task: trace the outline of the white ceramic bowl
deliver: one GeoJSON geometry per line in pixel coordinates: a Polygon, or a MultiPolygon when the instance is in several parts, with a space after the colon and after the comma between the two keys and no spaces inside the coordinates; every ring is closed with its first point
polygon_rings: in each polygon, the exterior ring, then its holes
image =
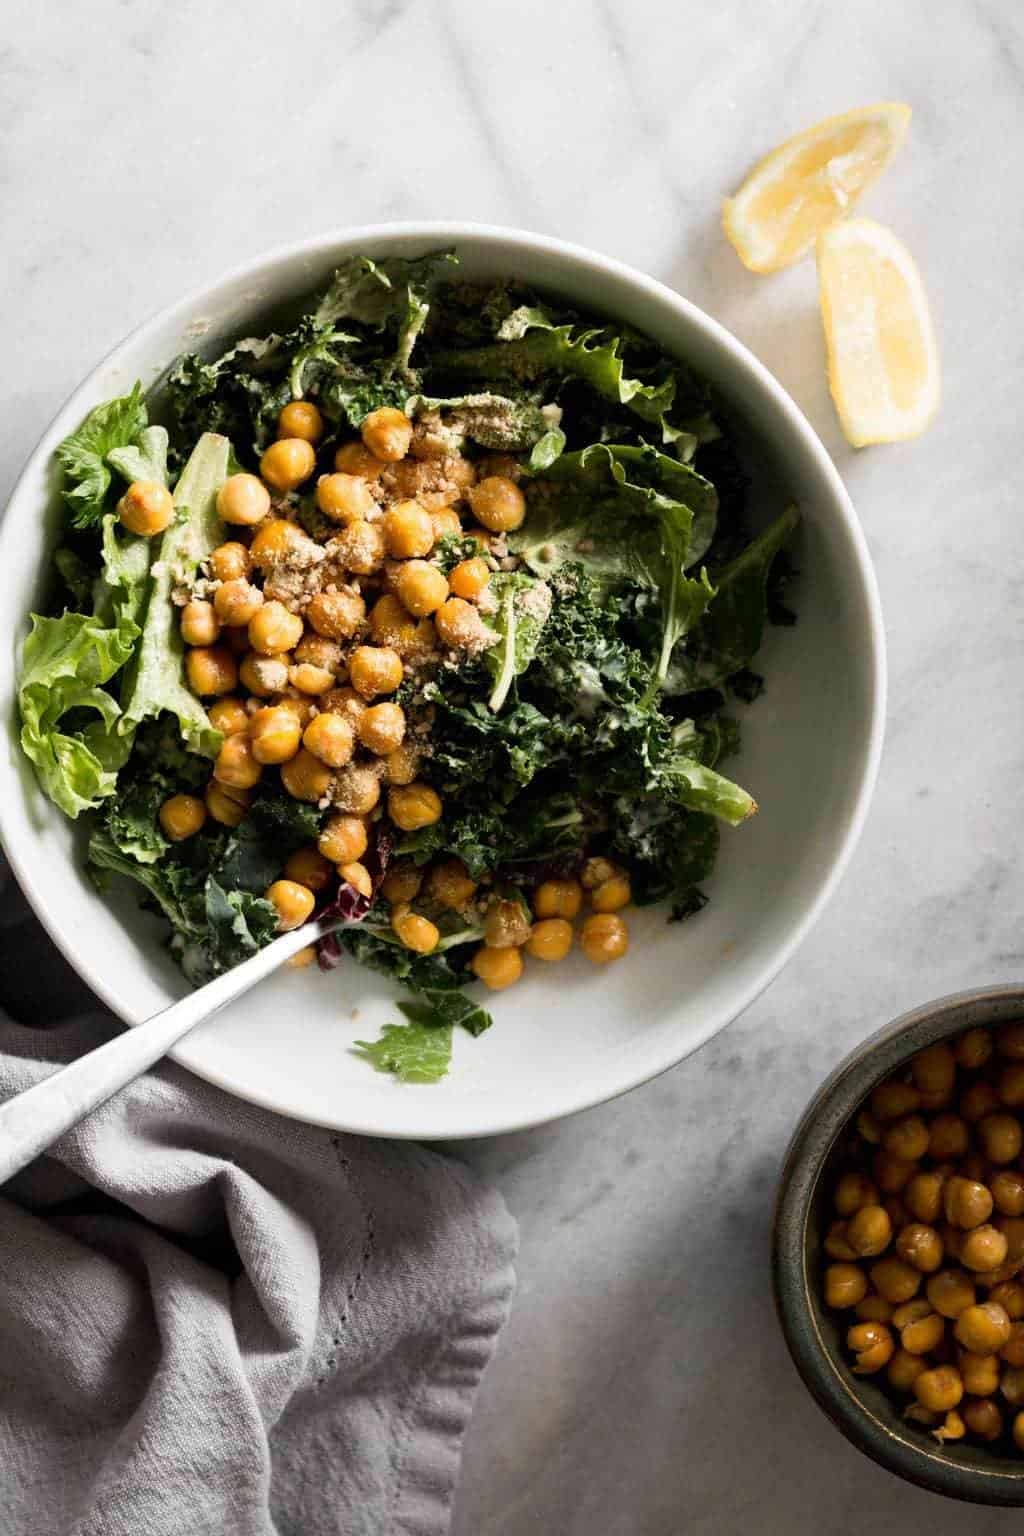
{"type": "Polygon", "coordinates": [[[5,716],[11,731],[0,784],[0,835],[20,883],[59,947],[100,997],[129,1024],[144,1019],[184,993],[183,979],[161,946],[159,921],[139,911],[131,890],[108,902],[97,895],[83,870],[80,835],[41,794],[17,746],[13,681],[28,612],[37,602],[57,521],[52,450],[97,402],[126,391],[137,377],[150,386],[182,349],[214,350],[259,327],[263,312],[320,284],[346,254],[413,254],[454,244],[470,277],[513,274],[638,327],[715,383],[748,425],[766,466],[757,483],[774,476],[764,513],[792,495],[805,515],[797,547],[799,623],[794,629],[770,629],[757,665],[768,675],[768,691],[744,716],[744,751],[729,767],[760,802],[761,813],[741,830],[724,829],[721,862],[707,888],[712,902],[696,920],[671,926],[658,909],[630,916],[632,944],[626,961],[598,972],[577,955],[549,973],[535,966],[515,990],[493,998],[494,1028],[476,1041],[458,1032],[451,1075],[439,1085],[402,1085],[374,1071],[347,1048],[396,1016],[388,983],[352,963],[327,976],[314,970],[282,973],[194,1034],[175,1052],[176,1060],[226,1089],[285,1114],[345,1130],[397,1137],[469,1137],[523,1128],[587,1107],[633,1087],[680,1061],[738,1015],[776,975],[808,932],[845,868],[866,814],[880,753],[885,695],[884,642],[878,595],[863,535],[837,472],[804,416],[763,366],[721,326],[679,295],[616,261],[547,237],[465,224],[399,224],[333,233],[265,255],[154,317],[114,350],[65,404],[30,459],[2,521],[5,716]]]}

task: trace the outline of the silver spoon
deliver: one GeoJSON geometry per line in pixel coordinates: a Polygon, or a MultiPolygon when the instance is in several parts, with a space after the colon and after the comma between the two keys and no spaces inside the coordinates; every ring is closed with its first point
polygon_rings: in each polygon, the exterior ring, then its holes
{"type": "Polygon", "coordinates": [[[98,1107],[164,1056],[190,1030],[225,1007],[277,969],[287,958],[331,933],[352,924],[349,920],[325,916],[281,936],[250,958],[134,1028],[130,1028],[0,1106],[0,1185],[18,1172],[92,1110],[98,1107]]]}

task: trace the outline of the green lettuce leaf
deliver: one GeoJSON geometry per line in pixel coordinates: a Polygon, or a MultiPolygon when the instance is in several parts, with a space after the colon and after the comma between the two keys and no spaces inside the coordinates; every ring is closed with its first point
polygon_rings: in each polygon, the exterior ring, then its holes
{"type": "Polygon", "coordinates": [[[374,1042],[356,1041],[355,1050],[381,1071],[391,1073],[403,1082],[437,1082],[445,1076],[450,1065],[453,1029],[458,1025],[477,1037],[492,1025],[491,1015],[460,991],[440,991],[424,990],[421,1001],[397,1004],[408,1021],[405,1025],[388,1024],[383,1027],[380,1038],[374,1042]]]}
{"type": "Polygon", "coordinates": [[[168,485],[168,453],[169,437],[165,428],[158,425],[143,427],[133,442],[111,450],[107,453],[106,462],[118,472],[126,482],[140,481],[154,481],[164,485],[168,485]]]}
{"type": "Polygon", "coordinates": [[[114,793],[117,772],[131,750],[131,741],[120,734],[119,704],[104,687],[129,659],[138,630],[128,623],[110,628],[94,615],[66,612],[61,618],[31,617],[32,628],[24,646],[18,693],[22,748],[35,766],[43,791],[72,819],[114,793]],[[74,711],[75,728],[61,730],[61,722],[74,711]],[[97,715],[98,719],[80,727],[81,712],[97,715]]]}
{"type": "Polygon", "coordinates": [[[223,527],[216,510],[217,493],[227,477],[231,445],[226,438],[209,432],[200,438],[178,482],[174,498],[181,520],[171,525],[162,537],[153,576],[142,634],[122,694],[123,713],[118,728],[129,734],[139,723],[167,711],[178,718],[182,736],[192,750],[210,758],[216,755],[222,737],[210,724],[205,708],[187,686],[184,677],[184,646],[171,593],[177,584],[191,582],[201,561],[223,540],[223,527]]]}
{"type": "Polygon", "coordinates": [[[678,756],[657,768],[650,782],[666,798],[690,810],[715,817],[735,826],[757,813],[757,803],[742,787],[695,759],[678,756]]]}
{"type": "Polygon", "coordinates": [[[108,458],[112,451],[137,445],[149,421],[141,384],[137,382],[128,395],[105,402],[92,410],[79,428],[62,441],[56,451],[56,457],[63,472],[63,495],[73,526],[83,528],[97,525],[109,507],[112,479],[108,458]]]}
{"type": "Polygon", "coordinates": [[[559,426],[561,412],[559,406],[545,406],[531,399],[484,392],[452,397],[410,396],[405,403],[405,411],[415,419],[437,412],[445,429],[451,435],[454,451],[459,451],[466,438],[495,452],[519,454],[531,450],[531,469],[545,467],[560,455],[565,445],[565,436],[559,426]]]}
{"type": "Polygon", "coordinates": [[[334,328],[341,320],[357,322],[379,331],[392,328],[396,334],[394,362],[399,371],[408,372],[412,351],[428,317],[430,295],[446,265],[456,265],[454,253],[447,251],[412,259],[393,257],[376,262],[363,256],[350,258],[337,269],[313,316],[316,326],[334,328]]]}
{"type": "Polygon", "coordinates": [[[500,637],[499,643],[491,646],[485,654],[485,665],[495,680],[489,702],[490,711],[497,713],[502,709],[515,678],[524,672],[535,656],[543,627],[551,610],[551,590],[540,578],[515,572],[495,574],[489,585],[489,593],[498,604],[497,611],[489,616],[489,624],[500,637]]]}
{"type": "Polygon", "coordinates": [[[715,598],[704,617],[672,657],[666,683],[669,693],[684,693],[715,686],[746,667],[761,646],[767,617],[768,585],[773,562],[791,538],[800,521],[798,509],[791,505],[742,551],[738,557],[714,573],[715,598]]]}

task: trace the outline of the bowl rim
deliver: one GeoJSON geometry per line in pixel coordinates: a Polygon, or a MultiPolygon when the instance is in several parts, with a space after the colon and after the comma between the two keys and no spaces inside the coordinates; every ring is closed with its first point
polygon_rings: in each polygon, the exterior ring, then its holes
{"type": "MultiPolygon", "coordinates": [[[[695,1031],[682,1050],[672,1044],[615,1084],[577,1088],[560,1111],[531,1114],[528,1109],[493,1115],[457,1132],[459,1140],[529,1129],[614,1099],[679,1064],[745,1011],[780,973],[813,928],[843,877],[864,827],[881,760],[887,693],[885,635],[879,590],[864,532],[837,468],[804,413],[765,365],[725,326],[669,286],[622,261],[557,237],[488,223],[413,220],[335,228],[275,246],[232,267],[150,315],[112,347],[73,390],[34,446],[9,496],[8,509],[20,501],[37,469],[79,419],[97,373],[116,364],[121,354],[164,327],[193,317],[221,288],[256,279],[279,264],[300,260],[413,241],[436,245],[467,243],[541,253],[609,275],[677,313],[682,321],[749,378],[798,439],[827,492],[828,515],[839,523],[845,538],[851,572],[866,621],[863,639],[870,681],[867,699],[868,726],[850,776],[850,803],[835,856],[786,937],[734,1001],[711,1015],[705,1027],[695,1031]]],[[[0,838],[22,891],[58,949],[106,1006],[121,1020],[133,1025],[101,963],[101,956],[84,953],[49,915],[44,879],[35,869],[29,840],[19,834],[14,815],[0,796],[0,838]]],[[[435,1129],[411,1123],[398,1130],[385,1130],[348,1112],[343,1128],[334,1121],[311,1121],[357,1133],[415,1139],[438,1136],[435,1129]]],[[[215,1085],[240,1096],[230,1077],[194,1063],[186,1041],[169,1056],[215,1085]]],[[[246,1091],[247,1101],[300,1119],[268,1094],[246,1091]]]]}
{"type": "Polygon", "coordinates": [[[936,998],[904,1012],[862,1041],[836,1065],[810,1099],[787,1147],[777,1189],[771,1236],[771,1263],[774,1306],[785,1341],[798,1373],[822,1412],[859,1451],[893,1474],[931,1492],[972,1504],[1024,1508],[1024,1457],[1019,1472],[972,1467],[955,1461],[955,1451],[901,1436],[869,1410],[839,1371],[823,1340],[810,1299],[814,1282],[807,1264],[807,1228],[830,1155],[857,1108],[879,1082],[908,1061],[918,1050],[975,1026],[993,1027],[1024,1015],[1024,982],[968,989],[936,998]]]}

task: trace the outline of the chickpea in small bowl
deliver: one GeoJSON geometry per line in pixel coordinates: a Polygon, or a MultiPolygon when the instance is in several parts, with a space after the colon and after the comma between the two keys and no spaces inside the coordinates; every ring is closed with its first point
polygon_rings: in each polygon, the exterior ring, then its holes
{"type": "Polygon", "coordinates": [[[778,1314],[795,1364],[821,1407],[855,1445],[890,1470],[936,1492],[979,1503],[1024,1506],[1024,987],[1003,987],[946,998],[902,1017],[863,1044],[834,1071],[807,1108],[788,1151],[778,1197],[773,1244],[773,1274],[778,1314]]]}

